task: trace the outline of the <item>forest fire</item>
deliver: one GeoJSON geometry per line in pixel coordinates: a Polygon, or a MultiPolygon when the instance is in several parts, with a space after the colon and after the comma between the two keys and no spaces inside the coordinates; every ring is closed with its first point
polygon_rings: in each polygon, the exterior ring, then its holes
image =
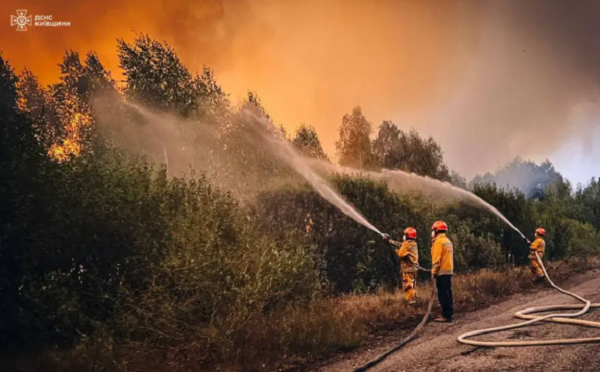
{"type": "Polygon", "coordinates": [[[54,159],[60,162],[66,161],[72,156],[78,156],[81,154],[82,142],[82,134],[86,127],[91,126],[91,118],[89,114],[75,113],[70,123],[66,126],[67,134],[66,138],[62,142],[62,144],[54,144],[49,151],[49,155],[54,159]]]}

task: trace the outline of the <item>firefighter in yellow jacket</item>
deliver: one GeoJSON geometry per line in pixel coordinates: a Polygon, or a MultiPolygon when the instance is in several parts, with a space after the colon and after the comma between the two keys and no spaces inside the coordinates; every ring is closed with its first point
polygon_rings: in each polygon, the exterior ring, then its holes
{"type": "Polygon", "coordinates": [[[544,273],[538,261],[535,252],[542,259],[545,249],[545,241],[544,239],[546,232],[542,227],[536,229],[535,234],[535,240],[531,243],[530,248],[530,252],[529,256],[531,268],[532,273],[536,276],[536,281],[543,281],[545,277],[544,273]]]}
{"type": "Polygon", "coordinates": [[[404,235],[402,243],[393,240],[389,240],[390,243],[400,247],[396,252],[399,257],[402,276],[402,286],[404,293],[404,297],[410,305],[415,306],[417,302],[416,277],[418,264],[418,249],[416,241],[417,233],[415,229],[411,227],[409,227],[404,230],[404,235]]]}
{"type": "Polygon", "coordinates": [[[432,227],[432,246],[431,250],[432,264],[432,270],[431,268],[432,277],[436,282],[438,297],[442,310],[442,315],[433,320],[439,322],[452,322],[453,312],[452,278],[453,274],[453,245],[446,235],[448,228],[447,224],[442,221],[436,221],[432,227]]]}

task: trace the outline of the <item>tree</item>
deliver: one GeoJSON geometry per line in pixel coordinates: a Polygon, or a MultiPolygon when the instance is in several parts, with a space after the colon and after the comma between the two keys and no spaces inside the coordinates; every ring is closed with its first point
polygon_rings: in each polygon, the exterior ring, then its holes
{"type": "Polygon", "coordinates": [[[263,106],[260,98],[256,92],[248,91],[247,95],[246,104],[250,104],[256,107],[260,113],[261,114],[266,118],[272,121],[271,117],[263,106]]]}
{"type": "Polygon", "coordinates": [[[272,181],[277,182],[282,179],[287,179],[294,173],[279,156],[275,156],[274,151],[278,152],[279,145],[287,141],[285,130],[281,127],[276,127],[266,114],[256,94],[248,92],[248,97],[241,107],[231,115],[231,119],[227,126],[221,127],[218,139],[218,155],[214,162],[212,173],[219,184],[233,191],[235,195],[245,200],[257,191],[262,190],[272,181]]]}
{"type": "MultiPolygon", "coordinates": [[[[39,139],[39,127],[31,123],[29,112],[19,110],[23,108],[22,95],[18,92],[17,88],[24,85],[19,80],[9,62],[0,54],[0,168],[0,193],[4,192],[13,191],[12,186],[18,184],[21,177],[30,177],[39,170],[38,165],[46,161],[44,151],[39,139]]],[[[10,210],[10,198],[5,195],[0,195],[1,204],[10,210]]],[[[20,211],[18,203],[10,213],[0,210],[0,216],[4,217],[20,211]]]]}
{"type": "Polygon", "coordinates": [[[574,195],[576,209],[576,213],[572,217],[577,220],[589,222],[597,228],[600,228],[600,182],[596,178],[592,178],[589,184],[586,186],[579,185],[574,195]]]}
{"type": "Polygon", "coordinates": [[[53,109],[61,129],[61,136],[50,146],[49,153],[59,161],[64,161],[73,156],[79,156],[84,149],[91,149],[92,127],[92,114],[88,100],[89,88],[85,78],[86,72],[77,52],[67,51],[60,66],[61,73],[60,82],[51,86],[50,91],[53,109]]]}
{"type": "Polygon", "coordinates": [[[19,111],[17,87],[20,83],[12,67],[0,53],[0,170],[0,241],[0,297],[4,300],[0,301],[0,344],[5,349],[9,345],[27,338],[22,326],[35,322],[23,308],[29,305],[20,292],[24,282],[34,278],[24,276],[37,261],[39,257],[32,254],[32,245],[43,244],[36,239],[39,233],[39,222],[44,221],[43,202],[52,189],[48,177],[50,166],[43,147],[38,139],[37,127],[29,120],[31,115],[19,111]]]}
{"type": "Polygon", "coordinates": [[[17,87],[19,96],[19,110],[28,116],[36,130],[38,140],[43,144],[47,151],[65,135],[66,129],[61,123],[57,116],[56,109],[49,90],[39,84],[37,77],[28,69],[24,69],[19,78],[17,87]]]}
{"type": "Polygon", "coordinates": [[[268,120],[269,122],[270,129],[276,129],[283,138],[287,140],[288,136],[287,132],[283,125],[275,126],[273,119],[268,113],[262,103],[260,98],[256,92],[248,91],[246,99],[242,106],[255,112],[259,116],[261,116],[268,120]]]}
{"type": "Polygon", "coordinates": [[[292,141],[292,145],[302,154],[305,156],[314,158],[319,159],[328,160],[327,156],[323,150],[318,135],[316,131],[313,127],[302,124],[296,131],[295,136],[292,141]]]}
{"type": "Polygon", "coordinates": [[[391,121],[384,121],[380,126],[377,138],[373,142],[373,153],[378,165],[385,168],[392,169],[400,169],[404,168],[403,150],[401,140],[401,138],[405,137],[404,133],[391,121]]]}
{"type": "MultiPolygon", "coordinates": [[[[534,231],[537,226],[539,214],[534,211],[532,201],[526,199],[525,195],[519,190],[515,188],[508,190],[502,189],[493,184],[486,183],[473,185],[472,192],[499,210],[503,215],[523,232],[528,235],[534,231]]],[[[526,261],[527,249],[521,249],[523,242],[522,237],[497,217],[485,210],[471,208],[462,203],[455,208],[460,221],[466,221],[472,231],[480,236],[494,236],[494,240],[501,243],[505,253],[510,253],[522,262],[526,261]]]]}
{"type": "Polygon", "coordinates": [[[377,138],[373,142],[373,151],[377,164],[382,167],[390,169],[398,169],[446,181],[451,181],[451,176],[449,171],[443,160],[443,155],[440,145],[431,137],[424,139],[414,130],[407,134],[401,130],[391,121],[384,121],[380,126],[377,138]]]}
{"type": "Polygon", "coordinates": [[[18,80],[11,65],[3,58],[2,54],[0,54],[0,114],[4,117],[16,113],[18,101],[18,96],[16,88],[18,80]]]}
{"type": "Polygon", "coordinates": [[[212,69],[205,67],[201,76],[196,76],[193,82],[195,91],[203,93],[201,105],[202,110],[207,114],[209,120],[212,120],[221,123],[225,123],[230,120],[231,106],[228,96],[217,82],[212,69]]]}
{"type": "Polygon", "coordinates": [[[335,143],[340,164],[346,166],[351,166],[360,168],[372,166],[373,162],[373,157],[371,151],[371,147],[370,136],[372,129],[371,123],[365,117],[360,106],[356,106],[353,110],[351,114],[347,114],[343,116],[341,125],[339,129],[339,141],[335,143]]]}
{"type": "Polygon", "coordinates": [[[90,52],[86,55],[85,66],[81,77],[81,81],[79,84],[84,91],[80,93],[87,98],[88,103],[94,94],[116,94],[117,92],[115,82],[110,73],[103,65],[95,52],[90,52]]]}
{"type": "Polygon", "coordinates": [[[25,68],[19,77],[17,86],[19,97],[18,102],[20,111],[24,112],[37,119],[44,117],[47,102],[46,91],[39,83],[37,77],[29,69],[25,68]]]}
{"type": "Polygon", "coordinates": [[[128,44],[122,39],[118,39],[118,51],[120,62],[120,67],[123,69],[127,84],[125,91],[126,96],[154,110],[161,110],[187,116],[198,111],[198,98],[205,95],[207,89],[201,78],[193,79],[190,73],[180,60],[174,50],[168,44],[159,42],[146,35],[140,35],[132,44],[128,44]]]}
{"type": "Polygon", "coordinates": [[[454,171],[452,171],[450,175],[450,180],[451,184],[455,186],[463,189],[467,189],[467,181],[465,177],[461,176],[458,172],[454,171]]]}

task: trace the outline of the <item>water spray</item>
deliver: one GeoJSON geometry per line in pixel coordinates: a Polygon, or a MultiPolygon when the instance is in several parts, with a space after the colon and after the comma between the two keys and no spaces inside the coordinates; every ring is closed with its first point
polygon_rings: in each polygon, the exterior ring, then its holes
{"type": "Polygon", "coordinates": [[[399,170],[392,170],[382,169],[383,174],[390,174],[392,179],[397,178],[397,180],[408,180],[413,182],[422,184],[426,183],[430,186],[443,191],[447,190],[454,193],[464,200],[469,201],[481,207],[495,215],[509,226],[521,236],[524,240],[528,241],[524,234],[517,228],[496,208],[473,193],[446,182],[441,181],[424,176],[420,176],[413,173],[404,172],[399,170]]]}
{"type": "Polygon", "coordinates": [[[394,191],[398,191],[402,189],[414,189],[424,193],[427,191],[435,191],[439,194],[461,199],[480,207],[496,216],[504,222],[520,235],[526,241],[528,241],[524,234],[518,229],[496,208],[481,198],[469,191],[455,186],[450,183],[404,171],[383,169],[379,172],[361,170],[349,167],[345,167],[314,159],[305,160],[313,166],[333,172],[337,172],[345,174],[363,174],[376,179],[386,179],[390,188],[394,191]]]}
{"type": "Polygon", "coordinates": [[[244,108],[242,112],[256,123],[252,127],[263,139],[275,153],[310,184],[321,196],[339,209],[343,213],[357,222],[382,236],[384,235],[364,217],[348,202],[341,196],[321,177],[311,168],[305,158],[296,153],[296,152],[279,133],[273,133],[269,128],[273,126],[270,121],[262,115],[260,116],[256,114],[250,108],[244,108]]]}

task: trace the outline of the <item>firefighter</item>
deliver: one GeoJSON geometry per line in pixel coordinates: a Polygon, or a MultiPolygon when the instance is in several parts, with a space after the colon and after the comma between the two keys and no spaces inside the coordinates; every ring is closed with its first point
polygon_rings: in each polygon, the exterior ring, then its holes
{"type": "Polygon", "coordinates": [[[537,253],[541,261],[545,250],[545,241],[544,239],[546,232],[542,227],[536,229],[535,234],[535,240],[531,243],[530,248],[530,252],[529,257],[531,266],[531,270],[535,277],[535,281],[544,281],[545,277],[544,273],[538,261],[535,253],[537,253]]]}
{"type": "Polygon", "coordinates": [[[453,312],[452,284],[453,266],[453,245],[446,235],[448,228],[447,224],[442,221],[436,221],[432,226],[432,246],[431,250],[432,264],[432,280],[435,280],[438,293],[438,299],[442,309],[442,315],[433,320],[436,322],[452,322],[453,312]]]}
{"type": "Polygon", "coordinates": [[[392,244],[400,248],[396,252],[399,258],[402,277],[402,285],[405,300],[412,306],[417,306],[416,276],[418,264],[418,250],[416,240],[417,234],[416,229],[409,227],[404,230],[403,243],[388,239],[387,240],[392,244]]]}

